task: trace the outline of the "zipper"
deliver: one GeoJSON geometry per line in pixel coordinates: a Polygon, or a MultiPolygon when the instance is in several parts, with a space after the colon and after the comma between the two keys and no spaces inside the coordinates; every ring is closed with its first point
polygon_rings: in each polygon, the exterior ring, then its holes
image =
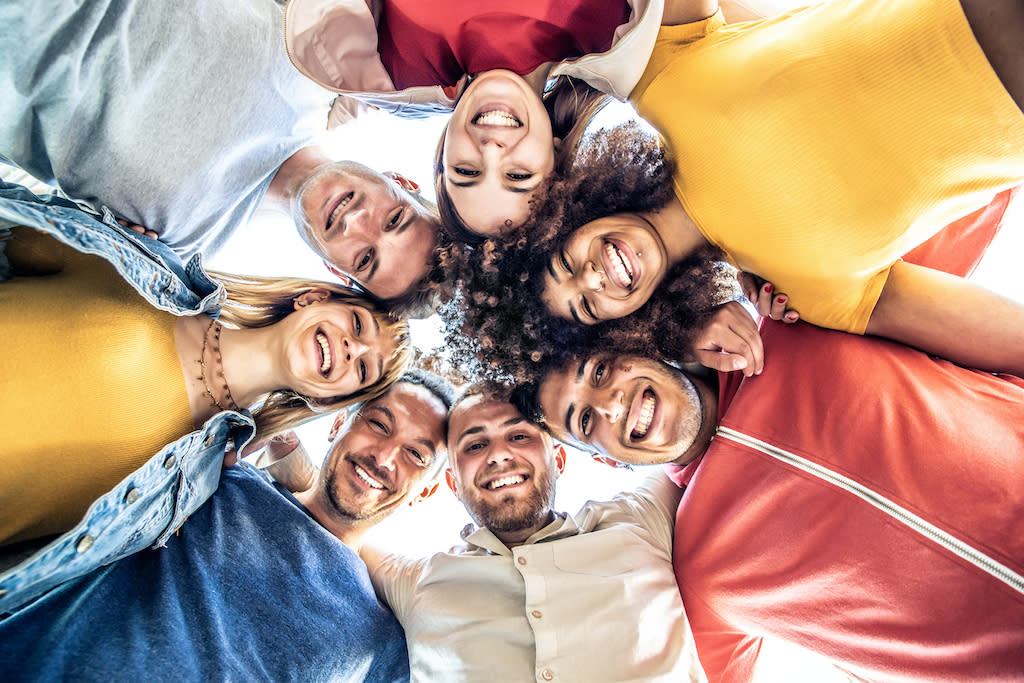
{"type": "Polygon", "coordinates": [[[756,450],[786,463],[853,494],[949,551],[966,560],[1024,594],[1024,577],[969,545],[874,491],[849,478],[834,472],[821,465],[750,436],[726,427],[718,427],[717,436],[756,450]]]}

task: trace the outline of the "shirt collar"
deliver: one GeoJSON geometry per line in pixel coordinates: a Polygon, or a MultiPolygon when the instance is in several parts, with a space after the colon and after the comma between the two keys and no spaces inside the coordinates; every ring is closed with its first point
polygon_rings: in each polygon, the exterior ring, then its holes
{"type": "MultiPolygon", "coordinates": [[[[547,525],[527,538],[523,545],[529,545],[537,543],[553,541],[579,534],[579,528],[574,518],[566,513],[555,513],[555,519],[547,525]]],[[[479,548],[493,554],[511,556],[511,550],[487,528],[481,528],[469,523],[461,532],[461,537],[472,548],[479,548]]]]}

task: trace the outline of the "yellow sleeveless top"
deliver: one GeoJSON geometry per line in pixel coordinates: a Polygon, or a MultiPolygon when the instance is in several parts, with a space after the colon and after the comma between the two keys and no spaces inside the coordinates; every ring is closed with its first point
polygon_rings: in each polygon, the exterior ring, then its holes
{"type": "Polygon", "coordinates": [[[663,28],[645,73],[631,97],[639,113],[662,133],[678,163],[675,188],[678,198],[708,240],[722,248],[734,264],[775,283],[805,321],[862,334],[894,261],[948,223],[989,202],[996,192],[1024,181],[1024,116],[1001,84],[975,40],[956,0],[835,0],[762,21],[725,25],[720,14],[698,23],[663,28]]]}
{"type": "Polygon", "coordinates": [[[106,492],[169,442],[193,430],[183,374],[174,342],[175,316],[150,306],[103,258],[78,252],[35,230],[17,227],[5,251],[19,276],[0,285],[0,337],[3,341],[0,370],[0,544],[64,532],[78,522],[94,499],[106,492]]]}

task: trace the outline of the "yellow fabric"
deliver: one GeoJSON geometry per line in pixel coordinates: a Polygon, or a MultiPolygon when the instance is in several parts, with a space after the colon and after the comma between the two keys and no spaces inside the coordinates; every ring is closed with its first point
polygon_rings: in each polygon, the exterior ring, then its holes
{"type": "Polygon", "coordinates": [[[894,261],[953,220],[988,202],[996,192],[1024,181],[1024,116],[1004,89],[973,36],[957,0],[866,0],[823,3],[763,21],[724,26],[720,15],[693,24],[663,28],[645,74],[631,96],[640,114],[664,135],[679,165],[675,186],[677,196],[708,240],[722,248],[734,264],[774,282],[805,321],[862,334],[894,261]]]}
{"type": "Polygon", "coordinates": [[[0,337],[3,341],[0,370],[0,544],[66,531],[78,522],[93,500],[103,494],[169,442],[193,429],[183,374],[174,343],[175,315],[154,309],[100,257],[78,253],[40,232],[18,227],[6,251],[18,274],[27,274],[0,285],[0,337]]]}

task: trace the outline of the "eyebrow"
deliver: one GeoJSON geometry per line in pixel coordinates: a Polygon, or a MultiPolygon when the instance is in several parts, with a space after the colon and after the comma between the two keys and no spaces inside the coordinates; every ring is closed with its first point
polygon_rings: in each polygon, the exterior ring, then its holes
{"type": "Polygon", "coordinates": [[[394,421],[394,416],[391,410],[384,405],[376,404],[378,405],[372,405],[367,408],[367,412],[374,411],[378,411],[383,413],[389,420],[394,421]]]}
{"type": "MultiPolygon", "coordinates": [[[[458,446],[465,437],[477,434],[484,431],[484,427],[480,426],[474,426],[466,429],[460,434],[456,441],[456,446],[458,446]]],[[[520,416],[516,416],[506,421],[499,426],[506,427],[526,421],[524,417],[520,416]]]]}
{"type": "MultiPolygon", "coordinates": [[[[566,431],[571,437],[573,434],[571,427],[572,420],[571,419],[575,411],[575,403],[571,403],[566,413],[565,424],[566,431]]],[[[586,364],[586,360],[580,364],[573,382],[574,384],[578,384],[582,379],[582,378],[586,364]]]]}

